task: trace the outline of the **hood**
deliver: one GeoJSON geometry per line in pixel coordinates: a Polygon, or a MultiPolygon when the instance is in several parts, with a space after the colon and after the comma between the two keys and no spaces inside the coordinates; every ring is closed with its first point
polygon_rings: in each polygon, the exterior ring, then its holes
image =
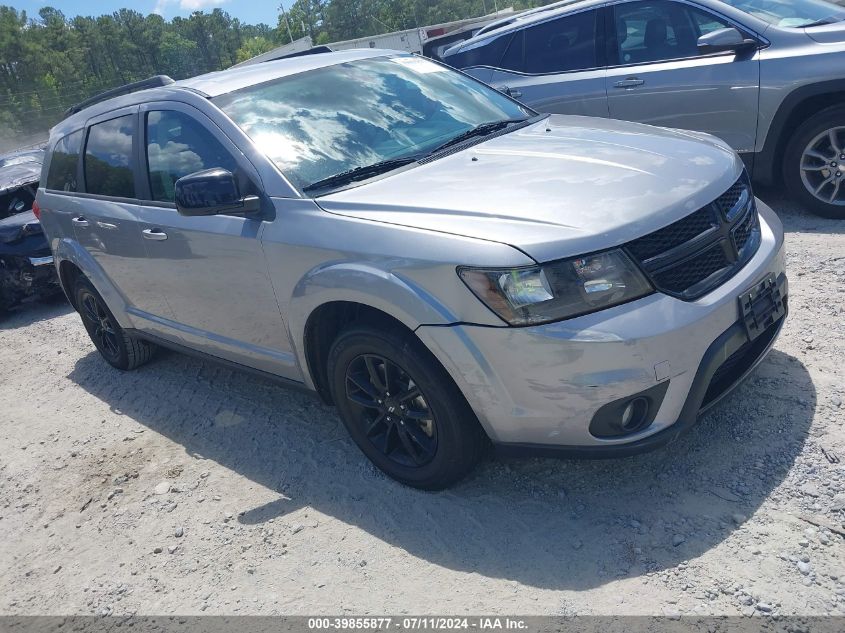
{"type": "Polygon", "coordinates": [[[812,39],[817,42],[825,44],[832,44],[845,42],[845,21],[841,21],[832,24],[809,28],[805,29],[805,33],[812,39]]]}
{"type": "Polygon", "coordinates": [[[328,212],[510,244],[542,262],[616,246],[665,226],[712,202],[734,184],[743,167],[739,157],[725,144],[711,136],[604,119],[555,115],[536,124],[489,140],[468,149],[387,177],[316,199],[328,212]]]}
{"type": "Polygon", "coordinates": [[[39,221],[31,211],[25,211],[0,220],[0,243],[13,243],[27,236],[44,233],[39,221]]]}
{"type": "Polygon", "coordinates": [[[41,173],[41,163],[35,162],[28,162],[2,167],[0,167],[0,193],[28,184],[32,184],[39,181],[41,173]]]}

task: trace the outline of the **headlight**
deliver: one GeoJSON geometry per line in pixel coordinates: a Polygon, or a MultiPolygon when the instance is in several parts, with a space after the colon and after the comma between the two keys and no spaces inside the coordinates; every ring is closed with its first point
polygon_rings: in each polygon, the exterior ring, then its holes
{"type": "Polygon", "coordinates": [[[619,249],[536,266],[511,269],[487,269],[460,267],[457,273],[476,296],[507,323],[517,326],[538,324],[570,318],[604,309],[640,298],[653,292],[652,286],[626,254],[619,249]]]}

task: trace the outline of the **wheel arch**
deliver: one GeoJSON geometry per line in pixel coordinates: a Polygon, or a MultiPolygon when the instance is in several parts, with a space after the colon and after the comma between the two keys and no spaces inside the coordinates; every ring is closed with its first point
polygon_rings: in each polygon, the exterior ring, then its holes
{"type": "Polygon", "coordinates": [[[95,288],[104,300],[120,326],[124,328],[132,327],[127,315],[127,304],[123,296],[112,283],[103,270],[92,256],[76,242],[65,238],[54,243],[54,255],[61,285],[72,306],[76,308],[75,301],[73,297],[73,284],[78,275],[84,275],[95,288]]]}
{"type": "Polygon", "coordinates": [[[327,403],[332,403],[325,379],[325,364],[331,344],[342,329],[353,322],[366,320],[392,327],[399,327],[411,333],[423,324],[448,324],[458,322],[457,318],[446,306],[410,280],[367,264],[343,262],[330,264],[315,270],[304,277],[295,288],[288,307],[288,325],[300,365],[307,381],[327,403]]]}
{"type": "Polygon", "coordinates": [[[754,179],[769,185],[779,182],[779,175],[785,151],[794,131],[809,117],[828,108],[845,103],[845,78],[807,85],[793,91],[782,101],[768,129],[763,149],[755,160],[754,179]]]}

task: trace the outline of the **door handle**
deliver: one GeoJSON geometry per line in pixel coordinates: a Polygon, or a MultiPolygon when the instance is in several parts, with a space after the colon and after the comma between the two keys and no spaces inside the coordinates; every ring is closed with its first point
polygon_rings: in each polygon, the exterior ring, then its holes
{"type": "Polygon", "coordinates": [[[75,226],[84,228],[89,226],[89,222],[87,220],[84,216],[78,216],[73,218],[72,217],[72,222],[75,226]]]}
{"type": "Polygon", "coordinates": [[[503,93],[514,98],[518,98],[522,96],[522,92],[518,90],[514,90],[507,86],[501,86],[497,89],[503,93]]]}
{"type": "Polygon", "coordinates": [[[142,231],[143,237],[146,239],[156,241],[162,241],[167,240],[168,235],[160,229],[156,228],[152,229],[146,229],[142,231]]]}
{"type": "Polygon", "coordinates": [[[619,88],[632,88],[636,87],[641,86],[645,83],[644,80],[634,77],[630,77],[623,80],[619,81],[614,84],[614,87],[619,88]]]}

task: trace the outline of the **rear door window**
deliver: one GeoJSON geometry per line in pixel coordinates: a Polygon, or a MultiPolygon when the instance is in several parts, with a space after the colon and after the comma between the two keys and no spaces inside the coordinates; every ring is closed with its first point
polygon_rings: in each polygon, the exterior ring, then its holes
{"type": "Polygon", "coordinates": [[[174,202],[175,183],[179,178],[205,169],[222,168],[234,173],[238,167],[235,159],[213,135],[197,121],[188,115],[177,111],[152,111],[146,114],[146,145],[148,174],[152,200],[167,202],[174,202]]]}
{"type": "Polygon", "coordinates": [[[83,131],[79,130],[60,139],[55,146],[51,158],[45,186],[48,189],[57,191],[74,192],[78,191],[77,173],[83,135],[83,131]]]}
{"type": "Polygon", "coordinates": [[[598,67],[597,44],[598,11],[592,10],[569,15],[529,27],[524,30],[524,72],[534,74],[569,72],[589,69],[598,67]]]}
{"type": "Polygon", "coordinates": [[[127,115],[92,125],[89,131],[84,160],[85,187],[87,193],[103,195],[113,197],[132,198],[136,196],[133,168],[133,141],[136,116],[127,115]]]}

